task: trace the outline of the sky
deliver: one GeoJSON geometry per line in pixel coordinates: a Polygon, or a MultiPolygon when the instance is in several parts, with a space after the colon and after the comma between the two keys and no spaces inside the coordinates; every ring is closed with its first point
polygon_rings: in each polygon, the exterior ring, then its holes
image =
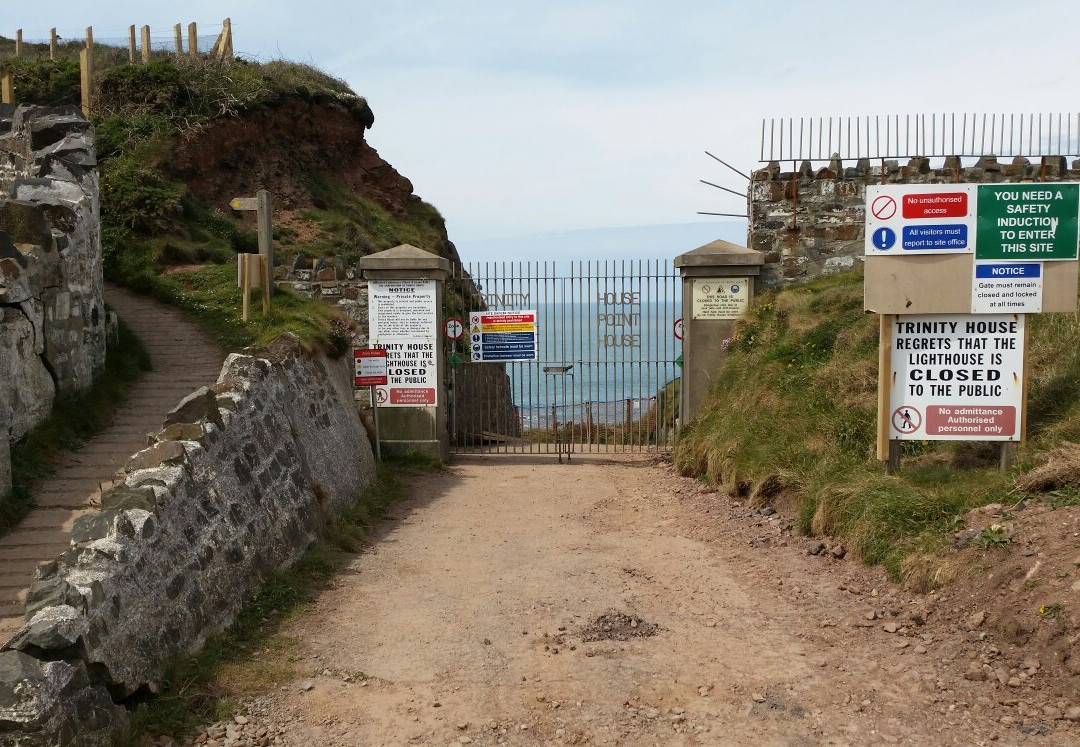
{"type": "Polygon", "coordinates": [[[155,35],[168,37],[175,22],[218,28],[225,13],[232,18],[236,53],[258,60],[287,59],[311,63],[339,77],[367,99],[376,116],[368,141],[414,184],[417,193],[440,209],[458,246],[490,246],[516,237],[585,236],[598,229],[671,225],[705,238],[712,234],[737,241],[744,224],[696,212],[745,212],[745,200],[700,183],[704,179],[743,192],[746,180],[704,155],[707,150],[747,173],[757,166],[762,118],[960,111],[1075,111],[1078,61],[1072,44],[1048,42],[1047,28],[1080,28],[1080,4],[1074,0],[911,0],[901,3],[870,0],[598,1],[594,0],[357,2],[353,0],[236,0],[190,0],[183,4],[122,0],[96,4],[61,1],[50,3],[3,3],[0,32],[10,37],[21,26],[27,38],[45,38],[54,24],[62,36],[76,37],[90,24],[98,37],[124,37],[128,24],[150,24],[155,35]]]}

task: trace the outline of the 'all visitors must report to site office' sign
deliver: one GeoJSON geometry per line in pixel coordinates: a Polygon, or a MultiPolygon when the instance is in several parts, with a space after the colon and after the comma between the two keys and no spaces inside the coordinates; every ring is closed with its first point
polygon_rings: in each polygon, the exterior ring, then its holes
{"type": "Polygon", "coordinates": [[[901,440],[982,440],[1019,441],[1022,429],[1024,334],[1025,316],[1021,314],[982,315],[908,315],[896,317],[892,324],[892,380],[890,410],[889,438],[901,440]]]}

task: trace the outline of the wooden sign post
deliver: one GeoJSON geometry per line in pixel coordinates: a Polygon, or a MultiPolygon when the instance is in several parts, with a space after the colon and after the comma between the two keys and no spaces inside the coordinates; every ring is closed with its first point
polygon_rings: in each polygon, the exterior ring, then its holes
{"type": "MultiPolygon", "coordinates": [[[[262,289],[264,319],[269,316],[270,298],[272,294],[273,272],[274,266],[272,232],[272,197],[267,190],[258,190],[256,197],[235,197],[230,202],[230,207],[236,211],[256,211],[259,249],[258,271],[262,289]]],[[[241,265],[241,285],[244,290],[246,310],[248,290],[254,285],[249,269],[247,286],[244,282],[245,270],[241,265]]],[[[253,255],[239,255],[245,258],[253,255]]],[[[243,318],[247,319],[247,310],[243,318]]]]}

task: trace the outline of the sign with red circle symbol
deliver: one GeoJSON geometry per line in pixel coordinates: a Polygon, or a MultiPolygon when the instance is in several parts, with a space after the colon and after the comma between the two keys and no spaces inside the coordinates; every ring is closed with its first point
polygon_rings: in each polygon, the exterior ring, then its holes
{"type": "Polygon", "coordinates": [[[892,415],[892,424],[895,430],[902,434],[911,434],[916,432],[922,425],[922,416],[919,409],[909,406],[902,406],[895,409],[892,415]]]}
{"type": "Polygon", "coordinates": [[[875,218],[882,220],[888,220],[894,217],[897,211],[897,205],[896,201],[893,197],[886,195],[880,195],[871,202],[871,211],[875,218]]]}
{"type": "Polygon", "coordinates": [[[464,329],[462,321],[456,318],[450,318],[446,320],[444,327],[444,331],[447,338],[453,340],[459,339],[463,335],[464,329]]]}
{"type": "Polygon", "coordinates": [[[381,387],[376,389],[376,397],[379,404],[383,404],[386,403],[388,397],[388,393],[387,389],[381,387]]]}
{"type": "Polygon", "coordinates": [[[676,339],[680,340],[684,340],[684,329],[683,320],[684,319],[680,318],[674,321],[673,328],[673,332],[676,339]]]}

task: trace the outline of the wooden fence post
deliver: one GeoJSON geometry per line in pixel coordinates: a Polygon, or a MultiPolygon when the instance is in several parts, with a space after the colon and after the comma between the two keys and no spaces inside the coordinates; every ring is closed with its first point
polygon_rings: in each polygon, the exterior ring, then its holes
{"type": "Polygon", "coordinates": [[[137,43],[136,42],[136,25],[130,25],[128,31],[128,41],[129,63],[134,64],[136,60],[137,43]]]}
{"type": "Polygon", "coordinates": [[[22,53],[23,39],[23,33],[22,29],[16,30],[15,47],[15,57],[21,57],[22,53]]]}
{"type": "Polygon", "coordinates": [[[174,38],[175,52],[177,56],[182,56],[183,52],[183,46],[182,25],[178,22],[174,27],[174,38]]]}
{"type": "Polygon", "coordinates": [[[92,78],[90,56],[90,50],[84,47],[80,52],[81,108],[85,117],[89,117],[91,110],[91,84],[92,78]]]}
{"type": "Polygon", "coordinates": [[[58,38],[56,28],[54,27],[50,29],[50,59],[55,60],[58,55],[58,38]]]}
{"type": "Polygon", "coordinates": [[[142,47],[141,52],[142,61],[144,64],[150,62],[151,58],[151,48],[150,29],[149,25],[144,25],[141,29],[141,43],[142,47]]]}
{"type": "Polygon", "coordinates": [[[5,73],[0,79],[0,103],[7,104],[14,104],[14,79],[12,73],[5,73]]]}
{"type": "Polygon", "coordinates": [[[81,93],[81,106],[84,116],[90,118],[93,108],[92,96],[93,76],[93,64],[94,52],[92,27],[86,27],[86,45],[80,53],[81,93]]]}
{"type": "Polygon", "coordinates": [[[188,48],[189,56],[196,57],[198,53],[198,47],[197,26],[195,22],[193,22],[188,25],[188,48]]]}
{"type": "Polygon", "coordinates": [[[227,18],[223,20],[223,28],[212,50],[212,54],[223,59],[232,59],[234,54],[232,33],[231,28],[231,19],[227,18]]]}

